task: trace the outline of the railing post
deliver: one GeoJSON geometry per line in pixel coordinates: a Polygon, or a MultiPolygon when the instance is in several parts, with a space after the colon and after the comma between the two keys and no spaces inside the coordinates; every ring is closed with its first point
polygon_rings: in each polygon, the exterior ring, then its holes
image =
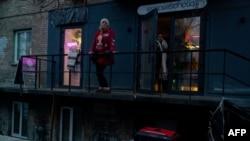
{"type": "Polygon", "coordinates": [[[37,89],[37,60],[38,56],[35,57],[35,63],[36,61],[35,66],[35,81],[34,86],[35,84],[35,89],[37,89]]]}
{"type": "Polygon", "coordinates": [[[223,86],[222,91],[222,96],[224,96],[225,88],[225,76],[226,72],[225,74],[226,67],[226,63],[225,65],[226,61],[226,50],[223,50],[223,58],[224,56],[223,61],[223,83],[221,84],[223,84],[222,88],[223,86]]]}
{"type": "Polygon", "coordinates": [[[188,70],[189,74],[189,97],[191,100],[192,94],[192,80],[193,78],[192,77],[193,73],[192,75],[193,71],[192,72],[193,68],[193,51],[189,51],[190,54],[191,52],[190,60],[190,64],[186,64],[188,65],[189,72],[188,70]]]}
{"type": "Polygon", "coordinates": [[[90,81],[91,67],[91,59],[89,57],[89,62],[87,63],[89,63],[88,67],[89,65],[88,74],[88,93],[90,93],[90,81]]]}
{"type": "Polygon", "coordinates": [[[53,90],[53,85],[55,74],[54,76],[55,67],[54,56],[52,56],[52,61],[51,74],[51,88],[49,89],[53,90]]]}
{"type": "Polygon", "coordinates": [[[71,90],[71,68],[69,71],[69,75],[68,88],[68,92],[72,91],[71,90]]]}
{"type": "Polygon", "coordinates": [[[41,60],[39,58],[39,77],[38,75],[39,80],[38,85],[40,89],[41,81],[41,60]]]}
{"type": "Polygon", "coordinates": [[[135,99],[136,97],[136,86],[137,88],[136,83],[137,78],[135,77],[138,75],[135,75],[139,72],[137,72],[138,68],[137,70],[138,62],[137,63],[138,59],[138,53],[136,52],[137,53],[133,53],[135,59],[134,63],[135,62],[134,66],[133,79],[133,94],[135,99]]]}
{"type": "Polygon", "coordinates": [[[110,75],[109,81],[110,89],[111,91],[112,85],[112,63],[110,66],[110,74],[109,77],[110,75]]]}
{"type": "Polygon", "coordinates": [[[20,75],[21,78],[20,89],[20,95],[24,94],[23,93],[23,83],[24,85],[23,76],[23,58],[21,55],[21,60],[20,63],[19,61],[20,65],[21,70],[20,68],[21,73],[21,77],[20,75]]]}

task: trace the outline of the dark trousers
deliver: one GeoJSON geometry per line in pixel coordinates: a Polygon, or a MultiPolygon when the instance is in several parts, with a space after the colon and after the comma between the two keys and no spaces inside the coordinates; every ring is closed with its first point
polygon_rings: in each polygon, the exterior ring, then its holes
{"type": "Polygon", "coordinates": [[[99,85],[101,87],[108,87],[108,83],[107,80],[104,75],[104,71],[106,67],[106,65],[95,63],[96,69],[96,75],[98,79],[99,85]]]}

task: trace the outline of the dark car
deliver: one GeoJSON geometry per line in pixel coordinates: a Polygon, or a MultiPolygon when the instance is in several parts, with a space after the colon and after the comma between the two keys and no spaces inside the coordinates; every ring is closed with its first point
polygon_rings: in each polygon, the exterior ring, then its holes
{"type": "Polygon", "coordinates": [[[179,135],[176,131],[172,130],[165,129],[161,128],[147,127],[143,127],[145,128],[142,128],[135,134],[134,141],[178,141],[179,137],[179,135]]]}

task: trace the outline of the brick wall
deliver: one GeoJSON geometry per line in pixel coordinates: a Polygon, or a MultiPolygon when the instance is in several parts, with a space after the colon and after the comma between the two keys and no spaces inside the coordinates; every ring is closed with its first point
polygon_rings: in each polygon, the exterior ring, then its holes
{"type": "Polygon", "coordinates": [[[47,12],[40,12],[40,9],[29,1],[25,0],[25,1],[18,0],[16,1],[12,0],[8,0],[0,3],[1,14],[0,17],[0,40],[6,40],[5,44],[0,46],[0,58],[1,56],[0,63],[1,67],[0,70],[1,74],[0,75],[0,86],[13,85],[13,81],[15,76],[16,69],[16,65],[13,61],[14,47],[14,31],[17,30],[28,29],[32,29],[32,46],[33,54],[46,54],[47,41],[47,12]]]}
{"type": "MultiPolygon", "coordinates": [[[[11,86],[16,86],[13,84],[16,71],[16,64],[13,63],[14,43],[14,31],[16,30],[27,29],[32,28],[32,54],[46,54],[47,48],[48,15],[48,11],[52,9],[57,9],[64,8],[72,6],[82,5],[83,1],[77,0],[76,1],[70,0],[60,0],[60,5],[58,5],[58,1],[54,0],[50,0],[39,3],[40,1],[34,0],[36,1],[24,0],[5,0],[0,2],[0,43],[1,41],[0,48],[0,73],[1,71],[0,78],[0,87],[11,86]]],[[[111,1],[113,0],[87,0],[87,4],[92,4],[111,1]]]]}

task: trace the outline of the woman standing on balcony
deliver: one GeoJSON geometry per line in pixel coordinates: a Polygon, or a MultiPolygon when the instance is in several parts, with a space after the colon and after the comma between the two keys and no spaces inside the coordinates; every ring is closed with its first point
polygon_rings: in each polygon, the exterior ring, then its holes
{"type": "Polygon", "coordinates": [[[104,74],[104,71],[107,65],[111,65],[114,64],[114,57],[113,55],[116,51],[115,42],[115,35],[114,31],[110,28],[109,20],[105,18],[103,18],[102,20],[101,18],[99,30],[95,33],[94,38],[94,40],[90,48],[89,53],[91,56],[92,60],[95,64],[96,68],[96,73],[98,80],[99,84],[99,88],[95,91],[98,93],[108,93],[111,91],[106,78],[104,74]]]}

